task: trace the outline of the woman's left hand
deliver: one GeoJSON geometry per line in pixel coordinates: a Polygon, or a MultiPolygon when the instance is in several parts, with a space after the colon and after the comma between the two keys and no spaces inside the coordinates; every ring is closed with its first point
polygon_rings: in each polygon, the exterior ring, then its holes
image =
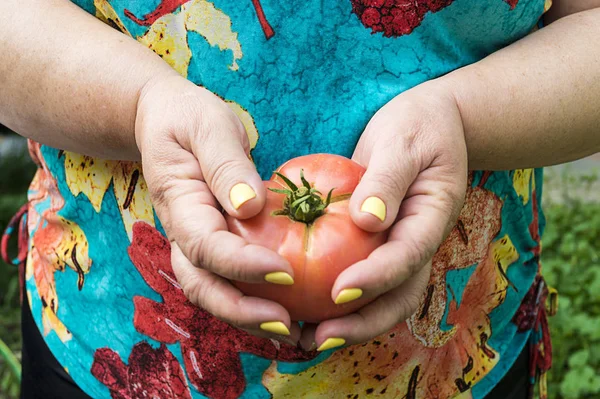
{"type": "Polygon", "coordinates": [[[341,345],[362,343],[388,331],[411,316],[417,310],[429,280],[432,257],[455,223],[463,204],[467,182],[468,167],[466,146],[460,112],[453,97],[431,82],[399,95],[377,112],[367,126],[356,148],[353,159],[368,169],[350,200],[351,215],[356,224],[367,231],[381,231],[390,228],[388,241],[373,252],[368,258],[349,267],[337,279],[332,290],[332,300],[339,304],[360,298],[377,298],[356,312],[346,316],[325,321],[317,325],[305,325],[300,342],[303,348],[324,350],[341,345]]]}

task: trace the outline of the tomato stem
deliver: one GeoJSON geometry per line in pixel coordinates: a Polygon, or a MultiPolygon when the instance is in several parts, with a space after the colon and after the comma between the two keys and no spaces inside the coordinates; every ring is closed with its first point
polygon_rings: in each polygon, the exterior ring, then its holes
{"type": "Polygon", "coordinates": [[[315,188],[311,187],[310,183],[305,178],[302,169],[299,176],[303,185],[299,187],[283,174],[276,172],[274,173],[285,182],[289,189],[281,189],[269,188],[270,191],[286,195],[283,205],[283,209],[274,212],[273,215],[288,215],[292,220],[308,224],[312,223],[316,219],[324,214],[325,210],[331,201],[331,196],[334,189],[330,190],[325,200],[321,196],[319,191],[315,188]]]}

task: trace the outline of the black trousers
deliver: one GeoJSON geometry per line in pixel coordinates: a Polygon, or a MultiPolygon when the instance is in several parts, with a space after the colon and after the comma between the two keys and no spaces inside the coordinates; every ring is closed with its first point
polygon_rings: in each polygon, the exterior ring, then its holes
{"type": "MultiPolygon", "coordinates": [[[[22,310],[22,334],[23,338],[21,399],[90,399],[90,397],[82,392],[51,353],[36,325],[27,302],[27,295],[23,295],[24,303],[22,310]]],[[[527,399],[528,390],[529,349],[527,345],[507,374],[485,399],[527,399]]]]}

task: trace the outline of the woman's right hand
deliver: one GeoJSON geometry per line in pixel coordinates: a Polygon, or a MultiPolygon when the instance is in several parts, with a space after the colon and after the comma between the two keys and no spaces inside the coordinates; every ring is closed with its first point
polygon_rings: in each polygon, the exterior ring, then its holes
{"type": "Polygon", "coordinates": [[[258,214],[265,204],[266,194],[262,181],[249,157],[249,142],[244,126],[228,105],[217,96],[179,76],[156,77],[146,85],[140,94],[135,125],[135,138],[142,157],[143,171],[157,215],[171,243],[173,270],[187,298],[194,304],[203,308],[218,318],[258,336],[275,338],[295,345],[300,335],[300,329],[297,323],[292,324],[289,314],[283,306],[268,300],[244,295],[228,281],[287,283],[293,278],[293,270],[285,259],[267,248],[249,244],[240,237],[229,232],[222,210],[237,218],[248,218],[258,214]]]}

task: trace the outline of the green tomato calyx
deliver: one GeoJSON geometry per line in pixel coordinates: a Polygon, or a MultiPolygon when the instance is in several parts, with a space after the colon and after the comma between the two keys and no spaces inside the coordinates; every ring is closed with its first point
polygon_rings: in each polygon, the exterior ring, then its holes
{"type": "Polygon", "coordinates": [[[302,186],[299,187],[284,175],[278,172],[273,172],[285,182],[289,189],[281,189],[269,188],[270,191],[286,195],[283,205],[283,209],[274,212],[273,215],[286,215],[293,220],[307,224],[312,223],[316,219],[324,214],[326,209],[330,203],[333,189],[330,190],[325,200],[321,196],[322,194],[307,181],[304,176],[303,170],[301,170],[300,175],[302,186]]]}

